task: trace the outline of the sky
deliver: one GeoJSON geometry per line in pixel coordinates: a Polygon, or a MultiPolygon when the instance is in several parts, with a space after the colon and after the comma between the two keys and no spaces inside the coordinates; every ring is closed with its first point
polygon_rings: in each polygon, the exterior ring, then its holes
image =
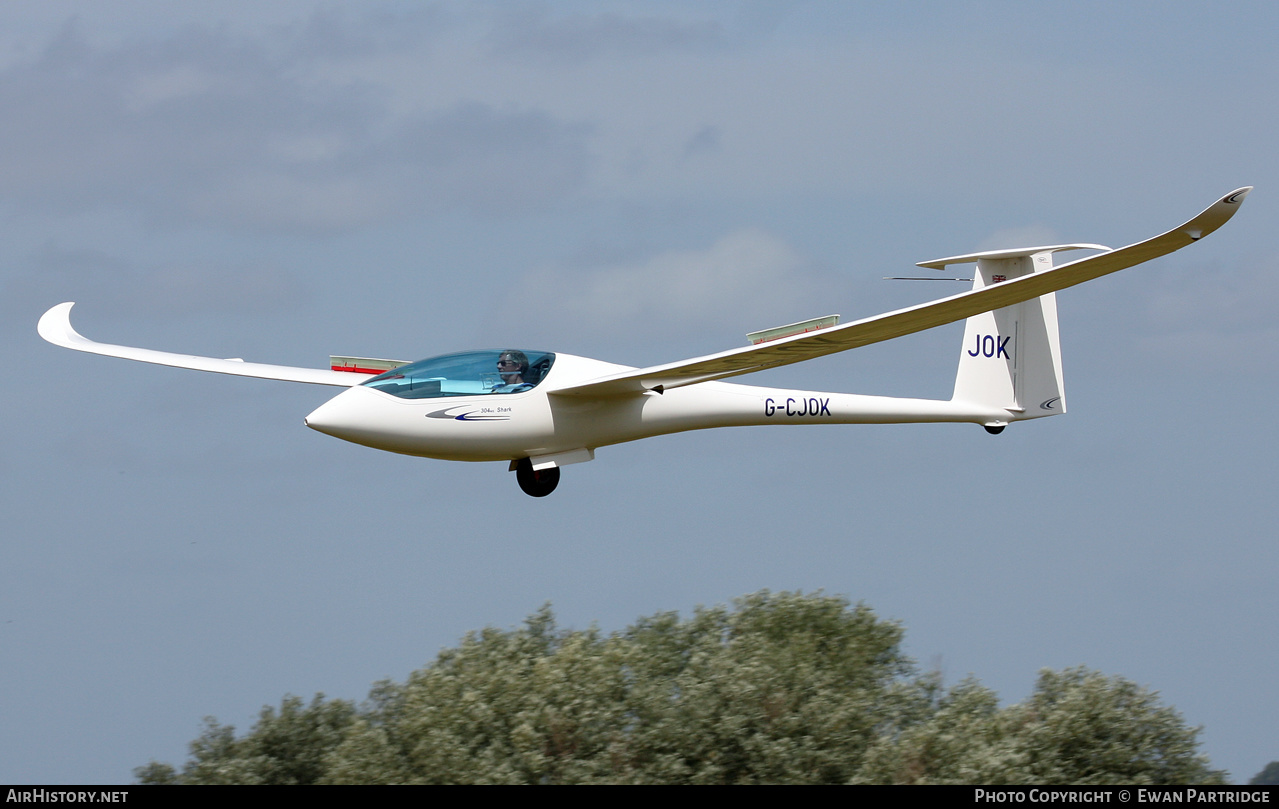
{"type": "MultiPolygon", "coordinates": [[[[1279,756],[1276,431],[1262,403],[1279,397],[1279,168],[1276,164],[1279,8],[1267,2],[998,3],[692,2],[50,2],[0,7],[0,336],[7,347],[0,454],[0,783],[122,783],[151,759],[181,764],[206,715],[247,730],[262,707],[290,694],[362,699],[377,679],[403,679],[475,628],[514,626],[549,601],[563,627],[620,630],[642,615],[719,604],[764,588],[842,595],[904,625],[906,653],[953,684],[971,674],[1010,703],[1026,698],[1040,669],[1083,665],[1151,687],[1202,731],[1202,752],[1242,783],[1279,756]],[[49,306],[75,300],[75,328],[99,342],[319,368],[331,354],[413,359],[472,348],[530,347],[634,365],[657,364],[737,347],[747,332],[839,311],[847,321],[959,291],[959,285],[884,281],[930,259],[978,250],[1069,242],[1127,245],[1173,227],[1244,184],[1257,189],[1219,232],[1175,255],[1058,294],[1069,414],[988,434],[972,425],[737,428],[681,434],[599,449],[594,462],[566,467],[558,491],[540,501],[523,496],[505,466],[407,458],[344,443],[304,428],[301,419],[338,389],[199,373],[65,351],[39,340],[34,324],[49,306]]],[[[790,388],[949,399],[962,335],[959,324],[740,380],[790,388]]]]}

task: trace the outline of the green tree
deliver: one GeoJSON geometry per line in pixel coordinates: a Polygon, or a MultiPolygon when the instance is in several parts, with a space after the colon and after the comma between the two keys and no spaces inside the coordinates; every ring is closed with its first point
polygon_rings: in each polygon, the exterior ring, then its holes
{"type": "Polygon", "coordinates": [[[1197,754],[1197,728],[1188,727],[1175,709],[1160,705],[1157,694],[1119,677],[1108,677],[1083,668],[1041,672],[1034,693],[1026,702],[1000,710],[995,693],[968,679],[944,695],[934,686],[937,707],[926,718],[884,735],[868,756],[862,778],[868,782],[895,783],[1073,784],[1183,784],[1224,783],[1225,772],[1212,770],[1206,758],[1197,754]]]}
{"type": "Polygon", "coordinates": [[[738,600],[732,608],[700,608],[687,620],[671,612],[644,618],[623,632],[559,630],[547,606],[517,629],[474,632],[402,683],[380,682],[360,709],[344,701],[285,699],[279,710],[265,708],[251,731],[242,737],[211,719],[182,770],[154,762],[134,772],[142,783],[1166,783],[1219,782],[1221,778],[1196,751],[1196,734],[1173,709],[1159,705],[1157,695],[1131,683],[1080,669],[1043,673],[1030,700],[1001,710],[994,694],[971,679],[946,692],[936,676],[919,676],[901,651],[902,629],[845,599],[817,594],[761,592],[738,600]]]}
{"type": "Polygon", "coordinates": [[[1272,761],[1249,781],[1249,785],[1279,785],[1279,761],[1272,761]]]}
{"type": "Polygon", "coordinates": [[[172,766],[154,762],[135,770],[135,775],[142,784],[269,784],[292,785],[319,783],[326,770],[326,758],[342,739],[356,716],[355,706],[343,700],[325,701],[323,695],[316,694],[309,706],[296,696],[285,696],[278,711],[268,706],[263,708],[251,732],[237,740],[232,726],[220,724],[207,717],[205,731],[190,745],[191,757],[179,775],[172,766]]]}
{"type": "Polygon", "coordinates": [[[669,613],[642,620],[626,632],[603,638],[597,631],[557,632],[548,608],[531,618],[523,629],[507,633],[491,629],[469,636],[458,649],[444,651],[433,665],[414,673],[404,685],[381,684],[375,702],[331,760],[330,780],[445,783],[634,782],[747,783],[760,781],[843,782],[849,778],[889,705],[895,681],[911,672],[900,650],[901,629],[878,619],[867,608],[829,597],[762,593],[739,600],[736,610],[700,609],[686,622],[669,613]]]}

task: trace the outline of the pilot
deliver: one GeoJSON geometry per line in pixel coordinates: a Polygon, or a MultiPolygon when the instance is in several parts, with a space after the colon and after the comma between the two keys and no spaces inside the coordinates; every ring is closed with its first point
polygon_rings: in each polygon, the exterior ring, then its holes
{"type": "Polygon", "coordinates": [[[525,381],[523,376],[528,372],[529,361],[525,353],[517,350],[505,350],[500,353],[497,363],[498,371],[502,379],[502,384],[496,385],[491,391],[495,393],[513,393],[526,391],[532,389],[534,385],[525,381]]]}

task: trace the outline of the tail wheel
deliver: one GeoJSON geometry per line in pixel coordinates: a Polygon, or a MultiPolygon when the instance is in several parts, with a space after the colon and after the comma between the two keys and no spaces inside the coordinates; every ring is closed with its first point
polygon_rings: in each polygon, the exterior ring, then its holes
{"type": "Polygon", "coordinates": [[[539,470],[534,470],[531,462],[527,457],[518,461],[516,468],[517,481],[522,491],[527,494],[534,497],[544,497],[554,491],[558,484],[560,477],[560,468],[554,466],[539,470]]]}

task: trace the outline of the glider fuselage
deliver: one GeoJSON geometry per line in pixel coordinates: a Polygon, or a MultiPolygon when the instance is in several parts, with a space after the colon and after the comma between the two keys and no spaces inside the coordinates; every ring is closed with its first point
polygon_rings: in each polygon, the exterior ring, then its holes
{"type": "Polygon", "coordinates": [[[440,398],[402,398],[363,384],[341,393],[306,417],[306,425],[323,433],[369,447],[415,456],[464,461],[496,461],[546,456],[616,444],[669,433],[728,426],[932,422],[976,422],[1008,421],[1013,416],[1005,409],[947,401],[819,392],[712,382],[632,396],[588,397],[557,395],[556,390],[591,378],[632,369],[628,367],[559,353],[552,368],[538,387],[524,392],[440,398]]]}

